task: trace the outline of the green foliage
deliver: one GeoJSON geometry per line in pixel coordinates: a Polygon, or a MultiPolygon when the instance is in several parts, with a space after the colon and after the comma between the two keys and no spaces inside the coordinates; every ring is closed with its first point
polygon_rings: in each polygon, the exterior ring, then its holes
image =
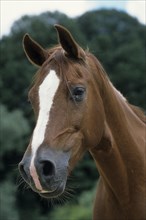
{"type": "Polygon", "coordinates": [[[5,106],[1,105],[0,104],[1,116],[1,121],[0,132],[1,136],[0,145],[2,146],[1,150],[1,154],[4,154],[14,150],[16,150],[16,142],[18,147],[17,150],[17,151],[22,153],[22,148],[24,143],[23,138],[24,137],[29,134],[30,128],[28,122],[23,116],[23,113],[19,110],[18,109],[11,112],[8,112],[7,108],[5,106]]]}
{"type": "Polygon", "coordinates": [[[72,173],[73,179],[74,181],[72,183],[73,187],[75,184],[76,188],[76,191],[79,192],[81,191],[81,188],[82,186],[82,191],[85,191],[93,188],[94,181],[95,183],[99,177],[99,175],[97,169],[93,160],[90,154],[87,152],[82,160],[78,162],[77,166],[75,168],[72,173]],[[85,180],[84,183],[84,185],[83,183],[81,187],[81,183],[81,180],[85,180]]]}
{"type": "Polygon", "coordinates": [[[17,162],[16,162],[18,157],[23,153],[24,147],[28,145],[27,144],[26,139],[28,142],[28,135],[30,132],[30,127],[28,121],[25,119],[21,110],[17,109],[10,112],[7,110],[6,106],[2,105],[0,105],[0,117],[1,121],[0,132],[0,144],[1,148],[0,155],[1,159],[0,160],[0,167],[1,177],[6,176],[11,172],[15,177],[15,173],[13,171],[14,166],[16,166],[17,162]]]}
{"type": "Polygon", "coordinates": [[[146,28],[135,19],[125,13],[114,10],[100,10],[86,13],[79,17],[72,19],[61,13],[57,12],[52,13],[48,12],[44,13],[39,16],[24,16],[13,24],[10,35],[4,37],[0,40],[1,50],[1,57],[0,61],[1,71],[0,81],[1,97],[1,103],[0,107],[1,113],[1,123],[0,130],[1,138],[0,142],[1,146],[1,158],[0,162],[1,182],[1,219],[10,220],[23,220],[27,219],[36,220],[87,220],[91,219],[91,215],[95,190],[93,187],[98,178],[98,174],[94,162],[88,154],[78,164],[73,173],[74,178],[77,186],[76,193],[76,201],[72,201],[65,206],[59,207],[53,209],[49,208],[48,203],[43,201],[34,193],[27,191],[24,194],[23,190],[16,190],[16,173],[13,169],[20,160],[27,145],[34,119],[33,113],[27,101],[27,94],[31,84],[36,68],[31,65],[26,58],[22,48],[22,41],[24,33],[28,33],[44,47],[48,48],[57,43],[57,37],[56,32],[53,26],[56,23],[64,25],[71,31],[78,43],[86,49],[87,48],[100,59],[102,63],[114,84],[128,99],[132,103],[146,109],[145,94],[146,81],[145,72],[146,67],[145,56],[145,38],[146,28]]]}
{"type": "Polygon", "coordinates": [[[95,188],[91,189],[93,190],[83,192],[80,196],[78,201],[77,204],[68,204],[63,207],[58,207],[55,209],[53,211],[49,216],[49,219],[52,220],[87,220],[91,219],[92,214],[93,202],[93,201],[95,197],[95,188]]]}
{"type": "Polygon", "coordinates": [[[79,18],[79,22],[80,28],[83,32],[87,40],[88,46],[91,52],[93,52],[99,59],[102,63],[115,86],[127,97],[130,102],[134,104],[142,107],[146,109],[146,103],[144,97],[146,94],[145,88],[146,84],[145,69],[146,69],[145,54],[145,42],[144,37],[146,33],[146,29],[145,26],[139,24],[137,20],[125,13],[114,10],[99,10],[101,11],[88,12],[79,18]]]}
{"type": "Polygon", "coordinates": [[[6,220],[19,220],[19,217],[16,205],[16,196],[15,198],[16,192],[16,186],[7,180],[6,180],[0,184],[0,189],[2,189],[1,191],[0,200],[1,198],[0,205],[0,218],[6,220]]]}

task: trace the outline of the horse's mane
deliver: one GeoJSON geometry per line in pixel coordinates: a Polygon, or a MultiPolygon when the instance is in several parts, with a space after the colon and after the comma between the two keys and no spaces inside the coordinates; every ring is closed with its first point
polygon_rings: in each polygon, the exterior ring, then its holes
{"type": "MultiPolygon", "coordinates": [[[[93,59],[95,64],[98,71],[98,72],[100,79],[102,79],[105,85],[106,85],[107,80],[109,83],[110,81],[110,79],[108,75],[102,65],[96,57],[92,54],[88,52],[87,51],[88,56],[92,59],[93,59]]],[[[128,106],[131,108],[131,109],[142,122],[146,124],[146,116],[144,112],[141,108],[131,104],[127,101],[128,106]]],[[[98,82],[100,81],[98,78],[98,82]]],[[[100,83],[99,86],[101,86],[100,83]]],[[[103,85],[102,86],[103,88],[103,85]]],[[[102,91],[102,88],[101,89],[102,91]]]]}
{"type": "Polygon", "coordinates": [[[142,110],[138,107],[131,104],[129,104],[130,107],[133,111],[138,117],[140,120],[146,124],[146,117],[143,111],[144,110],[142,110]]]}

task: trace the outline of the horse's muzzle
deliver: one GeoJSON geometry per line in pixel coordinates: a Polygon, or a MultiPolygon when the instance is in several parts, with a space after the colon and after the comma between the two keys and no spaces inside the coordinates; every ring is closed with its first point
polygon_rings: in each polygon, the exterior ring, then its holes
{"type": "Polygon", "coordinates": [[[41,146],[37,152],[35,158],[26,154],[24,156],[22,160],[19,165],[19,168],[21,175],[25,181],[29,184],[34,191],[38,193],[42,196],[48,198],[56,197],[63,193],[64,189],[65,189],[68,172],[68,162],[70,158],[70,154],[69,152],[65,152],[58,150],[49,148],[48,146],[41,146]]]}

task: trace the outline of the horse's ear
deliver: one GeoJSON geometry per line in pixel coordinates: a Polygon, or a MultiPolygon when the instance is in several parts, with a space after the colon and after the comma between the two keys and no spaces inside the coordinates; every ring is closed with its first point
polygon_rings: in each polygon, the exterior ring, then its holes
{"type": "Polygon", "coordinates": [[[79,58],[84,59],[85,56],[85,52],[83,50],[76,42],[73,38],[71,34],[67,29],[60,25],[56,24],[57,25],[54,25],[57,31],[58,35],[59,41],[62,47],[65,51],[68,56],[75,58],[79,58]]]}
{"type": "Polygon", "coordinates": [[[42,65],[46,60],[48,56],[48,54],[46,50],[44,49],[36,42],[27,34],[25,34],[23,40],[23,47],[27,57],[31,63],[32,63],[38,66],[42,66],[42,65]]]}

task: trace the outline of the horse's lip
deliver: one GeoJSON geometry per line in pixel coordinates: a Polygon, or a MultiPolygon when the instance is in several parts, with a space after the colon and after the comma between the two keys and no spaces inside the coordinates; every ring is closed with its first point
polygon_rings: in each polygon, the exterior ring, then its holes
{"type": "Polygon", "coordinates": [[[63,193],[64,189],[64,187],[57,187],[56,190],[52,191],[46,191],[44,190],[40,192],[39,193],[40,196],[46,198],[55,198],[59,196],[63,193]]]}

